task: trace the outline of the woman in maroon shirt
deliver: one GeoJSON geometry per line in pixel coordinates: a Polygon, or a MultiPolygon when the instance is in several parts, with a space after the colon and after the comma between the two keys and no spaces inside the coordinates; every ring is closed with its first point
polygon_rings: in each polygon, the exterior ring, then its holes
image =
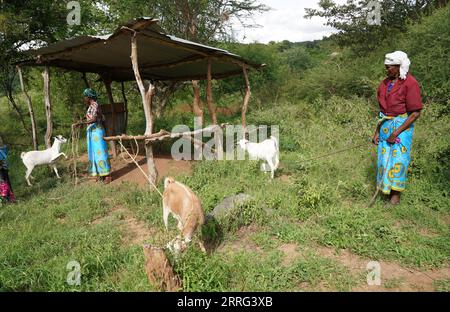
{"type": "Polygon", "coordinates": [[[380,83],[377,94],[380,110],[380,118],[373,140],[373,144],[378,145],[377,182],[378,188],[385,194],[390,195],[390,203],[395,205],[400,203],[400,193],[405,190],[407,172],[410,161],[410,154],[414,129],[414,122],[419,118],[421,110],[423,106],[421,97],[420,86],[414,77],[408,73],[410,62],[405,52],[399,51],[386,55],[385,63],[387,78],[380,83]]]}

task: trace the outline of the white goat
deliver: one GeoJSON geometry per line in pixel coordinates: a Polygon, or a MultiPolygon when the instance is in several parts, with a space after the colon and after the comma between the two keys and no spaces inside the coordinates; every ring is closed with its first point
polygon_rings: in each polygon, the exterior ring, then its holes
{"type": "Polygon", "coordinates": [[[241,139],[239,142],[240,147],[244,150],[247,150],[250,156],[250,157],[266,161],[270,169],[271,173],[271,177],[273,180],[275,171],[278,167],[279,163],[279,148],[277,139],[272,135],[270,138],[263,141],[264,142],[256,143],[251,142],[246,139],[241,139]]]}
{"type": "Polygon", "coordinates": [[[67,159],[67,156],[59,151],[62,144],[67,142],[67,139],[66,139],[60,135],[56,136],[58,137],[54,137],[54,142],[51,148],[41,151],[35,151],[23,152],[21,155],[22,160],[27,169],[26,173],[25,178],[29,186],[32,186],[28,177],[32,177],[31,174],[32,171],[36,165],[45,165],[47,164],[51,166],[55,172],[58,179],[60,178],[54,161],[62,155],[67,159]]]}

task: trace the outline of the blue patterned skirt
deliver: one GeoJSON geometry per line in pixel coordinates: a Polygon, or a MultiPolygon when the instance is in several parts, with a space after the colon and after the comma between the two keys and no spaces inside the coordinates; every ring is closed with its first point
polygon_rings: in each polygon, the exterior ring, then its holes
{"type": "Polygon", "coordinates": [[[108,151],[108,147],[106,142],[103,138],[105,134],[105,130],[103,126],[98,125],[97,123],[93,123],[87,127],[87,144],[89,163],[89,173],[93,176],[105,176],[109,175],[111,170],[108,151]]]}
{"type": "Polygon", "coordinates": [[[406,185],[407,173],[410,161],[410,155],[414,130],[414,123],[409,128],[404,130],[397,138],[396,143],[392,144],[387,142],[388,137],[408,119],[408,114],[400,115],[394,118],[388,117],[380,113],[381,121],[378,149],[377,176],[377,184],[383,193],[390,194],[391,190],[398,191],[404,191],[406,185]]]}

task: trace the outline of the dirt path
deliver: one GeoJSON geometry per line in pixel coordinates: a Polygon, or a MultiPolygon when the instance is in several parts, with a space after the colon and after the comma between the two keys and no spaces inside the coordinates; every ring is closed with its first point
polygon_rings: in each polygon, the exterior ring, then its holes
{"type": "MultiPolygon", "coordinates": [[[[434,280],[450,279],[450,268],[423,271],[402,266],[398,263],[380,260],[379,262],[381,271],[381,286],[370,286],[366,283],[359,285],[351,290],[356,291],[435,291],[434,280]]],[[[366,277],[366,266],[372,260],[361,257],[347,250],[341,250],[337,254],[333,248],[319,247],[317,249],[318,254],[337,261],[345,266],[354,274],[362,274],[366,277]]]]}
{"type": "MultiPolygon", "coordinates": [[[[313,251],[322,257],[335,261],[347,268],[350,273],[357,278],[360,282],[352,291],[367,292],[382,292],[387,291],[391,292],[420,291],[427,292],[436,290],[434,282],[438,280],[450,279],[450,268],[446,268],[431,270],[422,270],[405,267],[395,262],[381,260],[379,262],[381,270],[381,286],[375,286],[368,285],[366,281],[367,272],[366,267],[371,260],[355,254],[345,249],[338,252],[333,248],[318,246],[302,248],[297,243],[286,243],[278,246],[277,249],[284,254],[281,264],[285,267],[292,265],[295,261],[304,257],[305,251],[313,251]]],[[[259,229],[255,226],[249,226],[243,227],[236,232],[236,239],[223,242],[216,251],[220,253],[233,253],[245,250],[252,251],[258,253],[264,253],[264,251],[249,237],[259,229]]]]}
{"type": "Polygon", "coordinates": [[[130,211],[122,207],[115,207],[109,211],[107,215],[95,219],[90,223],[93,225],[97,225],[102,223],[108,220],[119,220],[119,225],[123,231],[124,235],[122,238],[123,243],[127,245],[136,245],[141,244],[154,235],[157,231],[147,226],[146,223],[135,218],[130,211]]]}
{"type": "MultiPolygon", "coordinates": [[[[379,261],[381,272],[381,285],[368,285],[365,280],[351,290],[363,292],[372,291],[390,291],[394,292],[411,291],[435,291],[434,280],[450,279],[450,268],[423,271],[415,269],[404,267],[397,263],[386,261],[379,261]]],[[[336,261],[344,266],[355,276],[359,276],[366,277],[366,266],[371,260],[357,255],[347,250],[341,250],[337,252],[332,248],[318,246],[313,249],[320,256],[336,261]]],[[[283,265],[287,266],[293,263],[296,259],[301,258],[302,254],[299,249],[297,244],[292,243],[288,244],[283,244],[277,248],[284,253],[283,265]]]]}
{"type": "MultiPolygon", "coordinates": [[[[141,186],[148,186],[148,183],[145,177],[134,163],[126,163],[119,155],[116,160],[115,158],[111,163],[112,167],[112,176],[113,180],[112,184],[120,184],[124,182],[128,182],[135,183],[141,186]]],[[[177,161],[172,159],[171,156],[159,155],[154,158],[156,167],[158,172],[158,181],[160,181],[167,176],[171,175],[175,176],[184,173],[188,174],[192,172],[192,162],[188,161],[177,161]]],[[[145,156],[137,155],[136,160],[145,173],[148,173],[145,156]]],[[[124,158],[128,160],[128,157],[124,158]]]]}

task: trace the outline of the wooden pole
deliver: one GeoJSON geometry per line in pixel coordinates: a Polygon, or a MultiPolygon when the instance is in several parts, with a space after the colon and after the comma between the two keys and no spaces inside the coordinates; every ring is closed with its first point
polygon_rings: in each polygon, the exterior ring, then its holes
{"type": "MultiPolygon", "coordinates": [[[[198,120],[194,122],[194,126],[195,128],[197,124],[198,125],[203,128],[203,120],[204,122],[203,113],[203,109],[200,96],[200,89],[199,84],[197,80],[192,80],[193,94],[193,99],[192,110],[197,119],[198,120]]],[[[203,159],[202,152],[203,145],[199,145],[197,144],[195,145],[194,146],[194,159],[203,159]]]]}
{"type": "MultiPolygon", "coordinates": [[[[116,135],[118,134],[116,130],[116,117],[114,107],[114,100],[111,87],[111,80],[107,79],[103,76],[102,79],[106,89],[108,97],[108,100],[111,106],[111,125],[112,129],[111,131],[111,135],[116,135]]],[[[110,149],[112,150],[113,158],[117,158],[117,153],[116,146],[115,142],[110,142],[110,149]]]]}
{"type": "Polygon", "coordinates": [[[47,123],[47,128],[45,136],[45,142],[46,148],[50,148],[51,146],[52,126],[53,128],[52,119],[52,111],[50,93],[50,84],[49,67],[47,66],[46,65],[42,74],[44,81],[44,95],[45,107],[47,123]]]}
{"type": "Polygon", "coordinates": [[[241,115],[242,121],[242,125],[244,133],[244,137],[245,137],[246,129],[246,114],[251,94],[250,86],[247,69],[245,66],[242,66],[245,80],[245,93],[243,105],[242,110],[242,117],[241,115]]]}
{"type": "Polygon", "coordinates": [[[23,79],[22,72],[20,66],[16,66],[19,76],[20,83],[22,91],[26,99],[30,116],[32,128],[32,141],[34,150],[38,150],[38,142],[36,124],[34,112],[31,99],[27,92],[26,93],[25,85],[23,79]]]}
{"type": "MultiPolygon", "coordinates": [[[[207,99],[208,109],[210,113],[213,124],[213,125],[217,125],[217,118],[212,96],[212,58],[208,58],[207,79],[207,88],[206,93],[207,99]]],[[[216,149],[216,159],[219,160],[223,159],[223,153],[222,138],[219,131],[214,132],[214,137],[216,149]]]]}
{"type": "Polygon", "coordinates": [[[124,104],[125,114],[124,118],[125,118],[124,122],[124,126],[123,133],[125,133],[127,132],[128,118],[128,104],[126,96],[124,83],[122,80],[121,85],[121,91],[124,104]]]}
{"type": "Polygon", "coordinates": [[[212,122],[215,126],[217,124],[217,120],[216,113],[212,97],[212,59],[208,58],[207,79],[207,88],[206,93],[208,109],[210,113],[212,121],[212,122]]]}
{"type": "Polygon", "coordinates": [[[193,102],[193,112],[195,116],[199,118],[201,124],[203,125],[203,109],[200,97],[200,89],[199,84],[197,80],[192,80],[193,94],[194,95],[193,102]]]}
{"type": "Polygon", "coordinates": [[[120,141],[133,140],[142,140],[151,141],[160,140],[168,138],[176,138],[184,136],[194,136],[203,132],[214,132],[218,130],[226,127],[229,123],[224,123],[220,125],[211,125],[202,129],[199,129],[192,131],[173,133],[167,131],[162,129],[157,133],[153,133],[149,135],[139,135],[135,136],[131,135],[122,135],[110,137],[104,137],[104,141],[109,141],[113,140],[117,141],[122,140],[120,141]]]}
{"type": "MultiPolygon", "coordinates": [[[[151,107],[151,103],[154,92],[154,87],[150,82],[148,88],[145,87],[140,75],[138,61],[137,40],[136,33],[134,33],[131,38],[131,59],[134,73],[139,90],[142,98],[144,110],[146,121],[146,126],[145,135],[151,135],[153,130],[153,119],[151,107]]],[[[157,170],[154,161],[152,147],[151,142],[145,141],[145,146],[147,162],[149,177],[153,183],[156,183],[157,177],[157,170]]]]}

